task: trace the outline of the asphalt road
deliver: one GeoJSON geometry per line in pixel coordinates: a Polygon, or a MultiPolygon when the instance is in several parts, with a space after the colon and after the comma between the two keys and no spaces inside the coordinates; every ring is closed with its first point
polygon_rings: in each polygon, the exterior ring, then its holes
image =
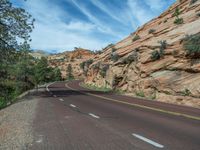
{"type": "Polygon", "coordinates": [[[34,142],[30,149],[45,150],[125,150],[152,150],[156,149],[177,150],[200,150],[200,110],[193,108],[162,103],[148,100],[143,100],[135,98],[108,93],[99,92],[83,88],[79,86],[80,81],[73,81],[69,82],[59,82],[49,85],[46,92],[36,95],[39,99],[39,105],[37,109],[37,114],[33,124],[34,132],[34,142]]]}

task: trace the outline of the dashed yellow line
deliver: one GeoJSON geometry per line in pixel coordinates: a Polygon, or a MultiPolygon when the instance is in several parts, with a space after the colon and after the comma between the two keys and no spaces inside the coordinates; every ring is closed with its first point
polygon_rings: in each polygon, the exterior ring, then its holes
{"type": "MultiPolygon", "coordinates": [[[[200,117],[190,115],[182,113],[175,112],[161,109],[153,107],[151,107],[143,105],[130,103],[122,101],[121,101],[114,99],[98,95],[85,92],[81,92],[83,93],[87,95],[88,95],[104,99],[105,100],[111,101],[119,103],[124,104],[131,106],[138,107],[138,108],[142,108],[155,111],[164,113],[173,115],[177,116],[181,116],[183,117],[192,119],[200,121],[200,117]]],[[[66,82],[65,86],[70,89],[76,91],[80,92],[79,90],[69,87],[67,83],[66,82]]]]}

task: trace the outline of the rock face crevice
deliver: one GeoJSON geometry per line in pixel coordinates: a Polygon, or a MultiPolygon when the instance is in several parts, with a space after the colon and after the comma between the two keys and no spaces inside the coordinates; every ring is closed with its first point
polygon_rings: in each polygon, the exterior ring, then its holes
{"type": "Polygon", "coordinates": [[[94,63],[90,65],[85,81],[86,83],[98,86],[109,87],[115,89],[119,89],[123,91],[137,95],[141,95],[151,99],[156,99],[162,101],[198,107],[200,107],[200,59],[196,58],[194,59],[186,57],[186,52],[184,48],[184,38],[188,35],[200,34],[200,18],[197,13],[200,13],[200,0],[199,0],[192,4],[190,0],[183,0],[180,2],[176,2],[166,11],[156,18],[147,23],[126,38],[114,45],[115,52],[120,58],[115,62],[109,58],[112,53],[112,47],[105,49],[102,54],[96,55],[94,63]],[[98,70],[91,67],[98,63],[110,65],[106,72],[105,76],[100,75],[101,69],[98,70]],[[183,18],[183,23],[179,24],[174,23],[176,17],[173,15],[178,7],[180,12],[179,18],[183,18]],[[163,45],[158,41],[166,41],[167,46],[162,50],[163,45]],[[155,53],[156,60],[152,59],[152,53],[155,53]],[[136,35],[140,37],[136,41],[134,38],[136,35]],[[132,55],[132,57],[128,56],[132,55]]]}

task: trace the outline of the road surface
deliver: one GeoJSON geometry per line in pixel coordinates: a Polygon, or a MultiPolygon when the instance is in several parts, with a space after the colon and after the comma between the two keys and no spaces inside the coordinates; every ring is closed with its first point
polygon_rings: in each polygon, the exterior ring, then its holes
{"type": "Polygon", "coordinates": [[[36,117],[33,122],[34,136],[34,142],[30,149],[45,150],[154,150],[158,149],[169,150],[200,150],[200,110],[193,108],[168,104],[147,100],[143,100],[135,98],[108,93],[99,92],[83,88],[79,85],[80,81],[72,81],[70,82],[57,82],[50,85],[46,88],[48,90],[44,93],[40,93],[36,96],[39,98],[39,104],[36,117]]]}

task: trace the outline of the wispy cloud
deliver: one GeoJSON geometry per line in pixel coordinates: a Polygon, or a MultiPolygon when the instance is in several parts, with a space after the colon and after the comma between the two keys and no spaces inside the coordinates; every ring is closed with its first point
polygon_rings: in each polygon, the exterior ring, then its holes
{"type": "Polygon", "coordinates": [[[104,47],[110,43],[116,42],[121,39],[126,35],[127,35],[139,26],[145,23],[149,20],[158,15],[171,4],[174,0],[109,0],[111,1],[103,0],[50,0],[29,0],[25,2],[22,0],[11,0],[16,6],[20,7],[24,7],[27,11],[31,13],[36,20],[35,24],[35,28],[32,34],[31,33],[32,39],[31,45],[33,49],[39,49],[49,51],[51,52],[57,50],[55,51],[60,52],[66,50],[71,50],[75,47],[80,47],[87,48],[92,50],[96,49],[100,49],[104,47]]]}

